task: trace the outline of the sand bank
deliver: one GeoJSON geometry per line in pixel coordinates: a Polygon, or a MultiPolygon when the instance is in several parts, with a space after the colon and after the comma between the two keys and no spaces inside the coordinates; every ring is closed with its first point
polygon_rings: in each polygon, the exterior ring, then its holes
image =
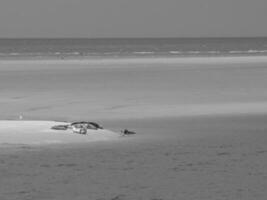
{"type": "Polygon", "coordinates": [[[71,130],[60,131],[62,130],[52,130],[51,127],[57,125],[63,125],[68,123],[63,122],[45,121],[26,121],[4,120],[0,120],[0,145],[12,145],[16,144],[23,145],[40,145],[55,144],[78,143],[85,143],[97,141],[105,141],[115,139],[119,137],[119,133],[117,133],[107,130],[103,129],[95,130],[88,130],[87,135],[73,134],[71,130]]]}
{"type": "Polygon", "coordinates": [[[122,199],[143,200],[162,199],[166,200],[183,199],[266,199],[267,176],[266,143],[267,139],[266,110],[267,95],[266,91],[267,79],[267,57],[237,57],[235,58],[196,58],[112,60],[52,61],[0,61],[0,88],[1,94],[0,103],[0,119],[18,119],[19,114],[28,119],[45,119],[50,122],[24,122],[16,121],[15,125],[8,121],[0,121],[0,130],[2,141],[11,142],[68,142],[85,143],[74,148],[49,148],[49,146],[20,148],[15,152],[0,150],[0,199],[78,199],[83,200],[92,199],[107,200],[122,199]],[[112,142],[105,142],[105,145],[89,145],[84,136],[51,132],[49,128],[56,123],[50,120],[72,121],[81,119],[98,122],[109,130],[132,129],[138,133],[133,137],[122,137],[118,140],[112,138],[119,138],[111,134],[112,142]],[[19,126],[23,131],[17,132],[19,126]]]}

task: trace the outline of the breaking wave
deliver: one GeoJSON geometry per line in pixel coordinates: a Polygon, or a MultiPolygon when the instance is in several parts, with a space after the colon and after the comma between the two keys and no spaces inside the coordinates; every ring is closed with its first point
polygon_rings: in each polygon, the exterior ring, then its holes
{"type": "Polygon", "coordinates": [[[100,57],[111,56],[117,57],[130,56],[169,56],[188,56],[205,55],[209,56],[232,55],[260,55],[267,54],[267,50],[258,50],[251,49],[247,50],[240,50],[220,51],[216,50],[202,51],[183,51],[179,50],[163,51],[158,52],[156,51],[135,51],[131,52],[127,51],[125,52],[121,51],[121,52],[116,51],[104,52],[80,52],[76,51],[72,52],[58,52],[60,51],[54,52],[14,52],[6,53],[0,52],[0,57],[55,57],[61,58],[68,57],[74,57],[89,56],[87,57],[94,56],[100,57]]]}

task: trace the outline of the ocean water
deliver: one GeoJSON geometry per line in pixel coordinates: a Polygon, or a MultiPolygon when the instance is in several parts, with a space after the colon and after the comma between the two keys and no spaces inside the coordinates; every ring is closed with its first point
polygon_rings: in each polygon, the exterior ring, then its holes
{"type": "Polygon", "coordinates": [[[72,39],[0,39],[0,58],[39,57],[50,57],[50,56],[58,58],[73,57],[81,57],[85,56],[94,57],[140,57],[177,56],[217,56],[240,55],[267,55],[267,38],[142,38],[138,39],[134,38],[108,39],[109,38],[99,39],[72,39]]]}

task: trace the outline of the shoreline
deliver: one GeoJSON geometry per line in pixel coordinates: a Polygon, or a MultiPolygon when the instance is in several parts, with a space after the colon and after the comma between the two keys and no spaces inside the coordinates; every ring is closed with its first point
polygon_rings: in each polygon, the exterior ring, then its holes
{"type": "Polygon", "coordinates": [[[93,142],[104,141],[111,141],[119,139],[120,134],[107,129],[87,129],[87,133],[86,135],[74,133],[72,129],[62,130],[58,130],[52,129],[53,126],[60,125],[67,125],[71,123],[53,121],[37,120],[0,120],[0,147],[14,145],[46,146],[49,145],[61,145],[85,143],[86,144],[93,142]]]}
{"type": "MultiPolygon", "coordinates": [[[[0,148],[8,150],[23,150],[37,149],[41,150],[47,149],[85,148],[104,147],[115,148],[117,145],[122,146],[129,145],[133,146],[140,145],[153,145],[160,142],[162,144],[171,142],[186,143],[192,141],[208,140],[211,138],[235,137],[246,136],[253,137],[253,132],[256,133],[264,134],[266,129],[265,120],[267,113],[259,113],[241,114],[233,115],[212,115],[177,117],[158,117],[142,119],[121,119],[103,120],[102,123],[106,128],[100,131],[91,130],[85,135],[76,134],[69,131],[57,131],[49,129],[54,125],[64,124],[65,122],[41,120],[0,120],[0,140],[1,138],[0,148]],[[122,126],[128,129],[135,131],[136,135],[123,137],[120,133],[122,126]]],[[[6,153],[11,152],[6,150],[6,153]]]]}
{"type": "Polygon", "coordinates": [[[21,57],[17,58],[13,57],[3,58],[0,57],[0,64],[6,63],[15,64],[18,62],[23,62],[35,64],[36,62],[41,61],[45,62],[45,60],[48,65],[51,62],[55,62],[60,64],[64,64],[69,62],[73,63],[82,64],[91,63],[95,64],[99,63],[100,64],[104,64],[109,62],[114,63],[112,62],[125,63],[129,62],[132,63],[152,63],[160,61],[163,63],[171,63],[180,62],[191,63],[195,63],[203,61],[208,62],[215,62],[215,60],[230,62],[233,62],[245,59],[248,59],[250,62],[267,61],[267,55],[235,55],[209,56],[201,55],[199,56],[160,56],[152,57],[148,56],[138,57],[129,56],[129,57],[125,56],[119,57],[100,57],[102,56],[96,57],[87,56],[77,57],[67,57],[63,59],[59,57],[21,57]]]}
{"type": "Polygon", "coordinates": [[[0,60],[0,71],[20,71],[27,70],[32,71],[45,70],[49,70],[54,71],[54,70],[95,69],[144,69],[161,68],[161,65],[172,68],[183,69],[208,69],[231,68],[249,68],[252,63],[254,68],[258,67],[262,68],[266,68],[267,59],[267,55],[265,56],[235,56],[201,57],[158,57],[152,58],[148,57],[128,58],[94,58],[72,59],[67,59],[63,60],[57,59],[30,59],[0,60]]]}

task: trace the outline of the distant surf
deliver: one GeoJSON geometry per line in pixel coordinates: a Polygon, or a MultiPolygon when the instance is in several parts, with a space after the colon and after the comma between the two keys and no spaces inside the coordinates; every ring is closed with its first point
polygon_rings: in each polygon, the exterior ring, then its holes
{"type": "Polygon", "coordinates": [[[101,39],[0,39],[0,59],[3,58],[35,58],[54,57],[63,59],[66,57],[75,57],[79,58],[84,56],[89,57],[153,57],[168,56],[172,57],[183,56],[224,56],[239,55],[243,56],[250,55],[267,55],[267,38],[120,38],[112,39],[103,38],[101,39]]]}

